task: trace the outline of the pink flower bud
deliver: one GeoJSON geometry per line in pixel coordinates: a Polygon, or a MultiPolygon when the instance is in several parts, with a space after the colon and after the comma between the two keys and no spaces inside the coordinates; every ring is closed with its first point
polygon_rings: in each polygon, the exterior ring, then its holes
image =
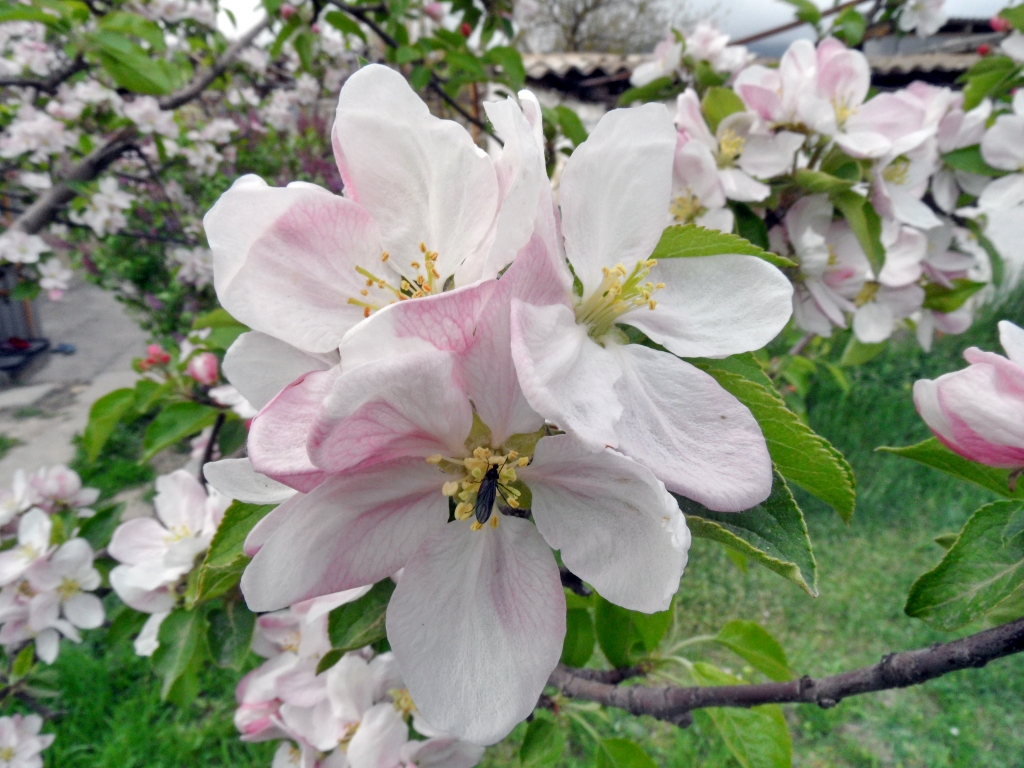
{"type": "Polygon", "coordinates": [[[991,47],[987,44],[983,43],[976,48],[978,55],[983,56],[988,56],[991,52],[991,47]]]}
{"type": "Polygon", "coordinates": [[[424,14],[436,22],[440,23],[442,21],[444,14],[444,8],[440,2],[430,2],[424,6],[423,11],[424,14]]]}
{"type": "Polygon", "coordinates": [[[283,19],[287,20],[293,16],[297,11],[295,7],[289,4],[283,4],[280,9],[280,14],[283,19]]]}
{"type": "Polygon", "coordinates": [[[472,28],[467,22],[463,22],[460,27],[460,32],[463,37],[469,37],[472,31],[472,28]]]}
{"type": "Polygon", "coordinates": [[[152,365],[164,365],[170,362],[170,356],[159,344],[152,344],[147,347],[147,361],[152,365]]]}
{"type": "Polygon", "coordinates": [[[995,16],[989,22],[992,29],[997,32],[1008,32],[1012,29],[1012,25],[1007,19],[1000,16],[995,16]]]}
{"type": "Polygon", "coordinates": [[[212,353],[208,352],[204,352],[193,356],[189,361],[186,368],[186,373],[198,383],[208,386],[215,384],[219,379],[219,362],[217,357],[212,353]]]}

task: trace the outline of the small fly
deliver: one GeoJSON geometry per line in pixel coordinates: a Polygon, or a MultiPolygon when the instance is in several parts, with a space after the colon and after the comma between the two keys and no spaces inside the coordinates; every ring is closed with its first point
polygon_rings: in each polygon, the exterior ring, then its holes
{"type": "Polygon", "coordinates": [[[518,503],[518,492],[500,483],[500,474],[508,460],[507,458],[501,465],[490,465],[481,482],[477,495],[474,512],[477,523],[482,526],[490,520],[497,496],[501,496],[507,507],[500,510],[505,514],[520,517],[528,517],[531,511],[527,509],[520,509],[518,503]]]}

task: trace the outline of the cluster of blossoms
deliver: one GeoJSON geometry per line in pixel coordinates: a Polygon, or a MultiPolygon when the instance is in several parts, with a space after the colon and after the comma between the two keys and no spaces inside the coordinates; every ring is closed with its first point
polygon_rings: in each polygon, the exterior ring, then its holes
{"type": "Polygon", "coordinates": [[[737,209],[762,218],[769,248],[799,265],[788,272],[794,284],[794,320],[802,330],[828,338],[835,328],[849,328],[862,343],[884,342],[901,324],[913,326],[923,347],[929,348],[935,331],[958,334],[970,326],[976,305],[992,295],[993,267],[978,235],[988,238],[1005,263],[1005,282],[1015,284],[1024,268],[1019,222],[1024,196],[1024,155],[1019,140],[1024,124],[1024,97],[1018,96],[1012,105],[988,100],[965,112],[963,93],[919,82],[868,98],[871,70],[863,54],[830,37],[815,45],[805,40],[792,43],[776,69],[754,64],[737,71],[728,91],[711,89],[702,100],[691,87],[678,96],[676,108],[677,147],[673,161],[673,194],[668,213],[669,222],[733,231],[737,209]],[[948,166],[945,154],[974,147],[994,172],[987,176],[948,166]],[[873,237],[861,223],[849,220],[850,208],[877,216],[880,231],[873,237]]]}
{"type": "Polygon", "coordinates": [[[690,34],[672,33],[654,49],[653,60],[636,67],[630,78],[630,84],[636,87],[645,86],[661,78],[685,74],[687,70],[693,70],[699,62],[706,62],[714,72],[731,76],[751,62],[754,57],[744,45],[729,45],[730,37],[705,20],[697,24],[690,34]]]}
{"type": "Polygon", "coordinates": [[[432,726],[475,745],[494,743],[531,712],[562,651],[566,600],[555,557],[613,603],[646,613],[668,609],[685,566],[691,537],[673,492],[718,511],[740,512],[766,499],[772,487],[771,461],[759,427],[747,407],[682,357],[721,356],[761,348],[785,326],[792,312],[792,285],[774,265],[747,255],[651,260],[670,204],[677,132],[663,104],[610,112],[570,158],[561,176],[558,216],[545,170],[539,105],[531,93],[484,106],[505,146],[493,158],[481,152],[461,126],[435,118],[398,73],[373,64],[351,76],[341,91],[333,131],[334,154],[345,183],[344,197],[306,183],[276,188],[251,175],[236,181],[203,222],[214,254],[214,284],[224,308],[249,327],[224,356],[225,375],[259,411],[250,427],[247,457],[206,465],[209,482],[233,499],[280,505],[256,525],[245,542],[251,561],[240,583],[250,610],[266,612],[377,582],[403,570],[387,611],[387,636],[412,702],[432,726]],[[644,334],[663,350],[634,342],[644,334]]]}
{"type": "Polygon", "coordinates": [[[16,715],[0,717],[0,763],[6,768],[42,768],[43,762],[41,754],[54,740],[54,734],[40,734],[43,723],[42,718],[37,715],[16,715]]]}
{"type": "Polygon", "coordinates": [[[346,768],[471,768],[481,760],[484,748],[452,738],[430,726],[416,710],[401,679],[393,653],[376,654],[370,647],[344,654],[328,671],[317,674],[317,665],[330,648],[327,630],[328,611],[360,597],[368,590],[357,589],[312,599],[258,618],[251,649],[268,660],[242,678],[235,692],[239,705],[234,718],[243,741],[283,740],[274,757],[273,768],[346,768]],[[410,725],[418,737],[410,739],[410,725]]]}
{"type": "Polygon", "coordinates": [[[75,521],[95,514],[90,507],[98,498],[99,490],[83,487],[77,473],[63,466],[40,469],[28,476],[20,469],[15,475],[12,489],[5,491],[0,506],[0,535],[12,545],[0,552],[0,643],[9,654],[34,640],[36,656],[50,664],[58,655],[61,635],[77,643],[81,640],[78,629],[92,629],[101,625],[105,614],[102,602],[92,592],[101,585],[100,573],[93,567],[94,552],[86,540],[75,535],[75,521]],[[59,517],[61,525],[54,527],[53,517],[59,517]]]}
{"type": "Polygon", "coordinates": [[[231,501],[214,489],[205,487],[191,474],[182,469],[156,479],[155,517],[141,517],[124,522],[115,530],[108,549],[109,555],[119,563],[110,573],[110,585],[125,604],[136,610],[151,615],[134,643],[138,655],[149,656],[157,649],[160,625],[179,600],[178,584],[194,569],[197,557],[206,551],[231,501]]]}

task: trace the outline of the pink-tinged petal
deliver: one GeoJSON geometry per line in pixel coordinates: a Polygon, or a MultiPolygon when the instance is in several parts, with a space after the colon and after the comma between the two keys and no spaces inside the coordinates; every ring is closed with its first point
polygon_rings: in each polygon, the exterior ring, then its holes
{"type": "Polygon", "coordinates": [[[451,275],[464,260],[485,256],[493,236],[492,223],[498,208],[498,183],[491,159],[475,146],[469,134],[457,122],[435,118],[400,73],[379,65],[369,65],[349,77],[341,91],[334,127],[335,142],[343,156],[346,178],[346,194],[355,195],[376,221],[383,245],[405,276],[416,276],[410,262],[422,262],[420,243],[439,254],[437,268],[443,276],[451,275]]]}
{"type": "Polygon", "coordinates": [[[616,444],[615,425],[623,411],[614,392],[614,385],[622,374],[614,355],[589,338],[586,327],[577,324],[572,310],[563,305],[534,306],[513,299],[511,319],[512,325],[511,345],[513,357],[524,397],[536,411],[565,430],[572,432],[595,450],[616,444]]]}
{"type": "Polygon", "coordinates": [[[688,88],[678,96],[675,117],[675,125],[680,132],[684,132],[689,140],[695,140],[706,146],[709,150],[714,151],[718,149],[718,141],[709,129],[705,120],[701,106],[699,97],[694,89],[688,88]]]}
{"type": "Polygon", "coordinates": [[[254,408],[261,409],[289,384],[310,371],[327,369],[338,363],[339,358],[336,353],[325,355],[311,355],[285,342],[263,333],[253,331],[242,334],[230,347],[225,355],[223,366],[224,373],[231,383],[254,408]]]}
{"type": "Polygon", "coordinates": [[[292,507],[256,554],[243,575],[241,587],[251,611],[277,610],[298,601],[377,582],[400,569],[432,529],[445,525],[448,517],[448,499],[441,494],[441,486],[450,477],[419,458],[333,476],[306,496],[285,502],[292,507]]]}
{"type": "Polygon", "coordinates": [[[476,744],[493,744],[501,739],[533,710],[550,674],[558,662],[565,632],[565,600],[555,559],[534,524],[524,520],[502,517],[498,528],[473,532],[467,524],[447,524],[429,535],[408,563],[387,610],[387,633],[413,701],[432,726],[476,744]]]}
{"type": "Polygon", "coordinates": [[[209,484],[218,491],[231,499],[253,504],[278,504],[292,497],[297,491],[253,470],[250,459],[225,459],[204,465],[203,472],[209,484]]]}
{"type": "Polygon", "coordinates": [[[82,629],[93,629],[102,625],[105,615],[103,604],[96,595],[80,592],[71,596],[63,605],[63,612],[68,621],[75,626],[82,629]]]}
{"type": "Polygon", "coordinates": [[[347,654],[327,672],[327,689],[334,716],[343,723],[357,723],[374,704],[375,682],[369,666],[365,659],[356,654],[347,654]]]}
{"type": "Polygon", "coordinates": [[[79,538],[73,538],[64,543],[49,559],[49,566],[54,572],[63,576],[71,576],[78,577],[91,570],[94,555],[91,547],[85,539],[79,538]]]}
{"type": "Polygon", "coordinates": [[[881,158],[892,150],[892,142],[886,137],[878,132],[861,130],[862,131],[849,131],[838,133],[835,137],[836,144],[848,154],[856,158],[881,158]]]}
{"type": "Polygon", "coordinates": [[[673,163],[673,196],[694,195],[704,207],[714,209],[726,205],[726,194],[713,156],[708,148],[700,143],[691,141],[676,147],[673,163]]]}
{"type": "Polygon", "coordinates": [[[759,65],[752,65],[742,70],[736,77],[734,81],[734,89],[748,107],[755,112],[766,121],[773,122],[782,119],[781,82],[779,71],[759,65]]]}
{"type": "Polygon", "coordinates": [[[864,134],[876,134],[888,139],[892,142],[918,131],[922,126],[923,113],[920,107],[891,93],[883,93],[876,96],[856,110],[845,123],[845,130],[849,135],[864,134]]]}
{"type": "Polygon", "coordinates": [[[935,380],[922,379],[915,382],[913,388],[913,398],[915,406],[919,414],[928,426],[945,445],[950,446],[954,443],[953,429],[939,402],[937,384],[935,380]]]}
{"type": "Polygon", "coordinates": [[[115,567],[111,572],[109,577],[112,588],[126,605],[136,610],[148,613],[154,613],[169,612],[175,605],[175,596],[171,594],[166,587],[148,590],[136,586],[132,579],[130,566],[121,565],[115,567]]]}
{"type": "Polygon", "coordinates": [[[924,232],[908,227],[900,227],[898,235],[894,242],[886,244],[885,263],[879,275],[879,282],[890,287],[900,287],[918,281],[922,274],[922,263],[927,251],[928,239],[924,232]]]}
{"type": "Polygon", "coordinates": [[[566,254],[584,288],[584,296],[588,296],[602,281],[602,267],[612,267],[620,262],[629,266],[648,258],[659,240],[665,225],[665,212],[669,207],[673,158],[676,145],[676,133],[667,109],[662,104],[646,104],[639,108],[614,110],[604,115],[588,139],[573,152],[564,169],[559,189],[566,254]]]}
{"type": "Polygon", "coordinates": [[[839,327],[846,328],[846,322],[844,311],[845,307],[841,304],[841,297],[826,283],[819,278],[807,277],[804,283],[804,287],[813,300],[819,311],[827,318],[829,322],[839,327]]]}
{"type": "Polygon", "coordinates": [[[797,285],[794,290],[794,310],[793,314],[794,322],[802,329],[808,332],[816,334],[826,338],[830,338],[833,325],[832,320],[824,313],[806,287],[797,285]]]}
{"type": "Polygon", "coordinates": [[[542,427],[543,419],[530,405],[522,391],[511,353],[511,304],[513,300],[539,305],[568,305],[569,297],[560,280],[560,267],[540,236],[534,236],[499,281],[496,289],[479,317],[473,341],[460,360],[461,377],[465,384],[467,394],[481,420],[491,428],[492,445],[500,445],[508,436],[532,432],[542,427]]]}
{"type": "Polygon", "coordinates": [[[551,189],[546,170],[543,145],[535,139],[533,130],[522,111],[512,98],[497,102],[486,102],[484,106],[488,117],[504,145],[494,165],[499,187],[500,207],[495,221],[494,242],[485,258],[465,262],[457,273],[457,284],[462,285],[483,278],[492,279],[511,262],[530,239],[535,227],[538,207],[544,201],[551,205],[551,189]]]}
{"type": "Polygon", "coordinates": [[[789,320],[792,310],[792,285],[782,272],[764,260],[748,256],[725,255],[712,257],[663,259],[650,271],[651,282],[666,284],[653,295],[657,305],[653,311],[646,306],[631,311],[620,318],[620,322],[636,327],[675,354],[683,357],[722,356],[759,349],[773,339],[789,320]]]}
{"type": "Polygon", "coordinates": [[[424,458],[433,454],[455,455],[462,449],[472,426],[472,407],[456,375],[456,355],[446,352],[429,350],[362,366],[340,375],[313,425],[307,445],[309,457],[318,468],[331,473],[408,456],[424,458]]]}
{"type": "Polygon", "coordinates": [[[254,470],[299,491],[307,492],[324,480],[323,472],[313,465],[307,452],[307,441],[317,415],[341,372],[340,366],[324,371],[310,373],[287,387],[252,420],[247,443],[248,453],[254,470]]]}
{"type": "Polygon", "coordinates": [[[559,550],[566,566],[610,601],[626,608],[650,613],[667,609],[677,589],[687,560],[690,535],[677,503],[652,472],[638,463],[609,449],[594,454],[568,435],[541,438],[531,464],[517,472],[533,493],[533,514],[538,529],[551,548],[559,550]]]}
{"type": "Polygon", "coordinates": [[[167,549],[166,540],[169,532],[153,518],[144,517],[131,520],[121,524],[115,530],[108,548],[109,554],[121,563],[132,565],[161,560],[167,549]]]}
{"type": "Polygon", "coordinates": [[[970,459],[993,466],[1008,468],[1024,467],[1024,370],[1001,356],[972,349],[971,366],[964,370],[945,375],[936,380],[937,398],[952,433],[950,448],[970,459]]]}
{"type": "Polygon", "coordinates": [[[298,493],[282,503],[257,522],[246,538],[243,548],[245,554],[250,557],[254,556],[289,515],[293,507],[297,505],[304,494],[298,493]]]}
{"type": "Polygon", "coordinates": [[[737,161],[738,166],[753,177],[761,179],[768,179],[786,172],[792,168],[795,154],[803,145],[805,138],[802,134],[785,131],[781,131],[776,134],[767,136],[756,134],[748,136],[741,155],[737,161]]]}
{"type": "Polygon", "coordinates": [[[408,728],[402,716],[391,702],[384,702],[369,709],[364,715],[355,734],[349,743],[346,754],[349,768],[388,768],[399,765],[401,749],[408,739],[408,728]]]}
{"type": "Polygon", "coordinates": [[[358,265],[375,272],[382,267],[380,238],[370,214],[358,204],[307,184],[274,189],[243,178],[219,200],[203,221],[214,255],[215,284],[220,302],[234,317],[252,327],[308,352],[323,353],[336,349],[344,333],[363,318],[363,308],[348,303],[348,298],[359,298],[366,280],[354,270],[358,265]]]}
{"type": "Polygon", "coordinates": [[[186,532],[190,536],[196,536],[203,527],[207,497],[207,491],[192,474],[184,470],[176,470],[170,474],[158,477],[155,484],[157,493],[154,502],[157,516],[164,525],[173,532],[186,532]]]}
{"type": "Polygon", "coordinates": [[[765,440],[756,421],[748,409],[707,374],[669,354],[633,344],[616,347],[623,375],[615,387],[624,412],[616,428],[620,451],[648,467],[670,490],[695,500],[713,510],[725,512],[740,511],[753,507],[769,496],[772,483],[772,467],[765,440]]]}
{"type": "Polygon", "coordinates": [[[388,306],[354,328],[345,336],[340,347],[346,371],[350,371],[359,366],[385,359],[401,357],[433,348],[443,351],[461,354],[472,344],[478,319],[496,287],[494,280],[484,282],[388,306]]]}
{"type": "Polygon", "coordinates": [[[1010,361],[1011,361],[1024,370],[1024,330],[1010,321],[1003,320],[998,323],[999,334],[1001,345],[1010,361]]]}

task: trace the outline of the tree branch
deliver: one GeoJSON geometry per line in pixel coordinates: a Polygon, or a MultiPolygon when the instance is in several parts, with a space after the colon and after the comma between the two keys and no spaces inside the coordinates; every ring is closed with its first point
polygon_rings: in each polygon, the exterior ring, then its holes
{"type": "Polygon", "coordinates": [[[192,100],[198,96],[215,80],[222,75],[235,60],[240,52],[251,44],[260,33],[269,26],[271,21],[269,16],[265,16],[262,20],[255,25],[244,35],[228,47],[224,53],[211,68],[202,72],[195,77],[190,84],[180,91],[160,99],[159,104],[162,110],[173,110],[192,100]]]}
{"type": "MultiPolygon", "coordinates": [[[[759,33],[737,40],[729,42],[733,45],[744,45],[776,35],[789,30],[801,27],[809,23],[799,20],[795,21],[769,29],[759,33]]],[[[841,12],[844,10],[863,4],[870,0],[849,0],[851,1],[840,4],[828,9],[821,10],[820,17],[824,18],[841,12]]]]}
{"type": "Polygon", "coordinates": [[[549,684],[567,696],[592,701],[626,710],[635,715],[647,715],[678,724],[687,723],[691,711],[708,707],[748,707],[776,703],[812,703],[824,708],[830,708],[849,696],[916,685],[958,670],[984,667],[989,661],[1024,651],[1024,618],[1013,622],[947,643],[935,644],[928,648],[886,655],[878,664],[829,677],[814,679],[807,676],[787,682],[711,687],[653,687],[635,686],[621,687],[596,679],[591,670],[578,670],[559,665],[549,678],[549,684]]]}
{"type": "Polygon", "coordinates": [[[96,178],[119,157],[133,147],[136,136],[135,126],[128,126],[116,132],[102,145],[72,167],[65,178],[40,195],[11,225],[11,229],[21,229],[30,234],[35,234],[51,222],[60,210],[77,195],[70,184],[87,182],[96,178]]]}
{"type": "Polygon", "coordinates": [[[80,71],[87,69],[88,65],[80,54],[66,67],[56,71],[44,78],[27,78],[7,76],[0,77],[0,87],[20,87],[33,88],[51,94],[55,93],[59,85],[80,71]]]}
{"type": "MultiPolygon", "coordinates": [[[[400,45],[396,39],[391,36],[379,25],[368,16],[368,11],[379,10],[381,7],[367,8],[351,6],[341,0],[326,0],[329,4],[333,5],[367,26],[389,47],[393,49],[398,49],[400,45]]],[[[496,136],[485,122],[475,117],[464,108],[443,89],[443,81],[432,71],[428,87],[469,123],[475,126],[497,140],[496,136]]]]}
{"type": "Polygon", "coordinates": [[[220,411],[217,416],[201,459],[198,474],[199,481],[205,489],[207,482],[203,471],[206,464],[212,460],[220,432],[226,419],[226,415],[225,411],[220,411]]]}

